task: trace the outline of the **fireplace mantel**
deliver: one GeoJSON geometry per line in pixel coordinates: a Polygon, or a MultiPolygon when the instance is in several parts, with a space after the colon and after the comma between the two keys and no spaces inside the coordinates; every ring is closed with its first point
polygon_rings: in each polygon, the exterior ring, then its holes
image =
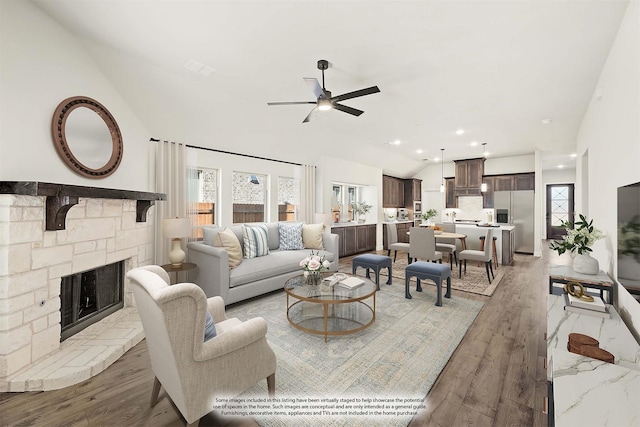
{"type": "Polygon", "coordinates": [[[120,199],[136,200],[136,222],[146,222],[146,215],[149,208],[154,205],[156,200],[166,200],[166,194],[94,187],[27,181],[0,181],[0,194],[9,194],[46,197],[46,230],[64,230],[67,213],[71,207],[78,203],[78,197],[91,198],[120,199]]]}

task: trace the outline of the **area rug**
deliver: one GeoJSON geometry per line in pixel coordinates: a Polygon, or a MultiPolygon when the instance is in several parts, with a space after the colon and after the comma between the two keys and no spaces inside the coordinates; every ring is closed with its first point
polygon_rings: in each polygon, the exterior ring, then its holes
{"type": "MultiPolygon", "coordinates": [[[[476,262],[467,262],[467,273],[463,275],[461,279],[458,279],[458,268],[454,265],[451,284],[452,288],[458,290],[466,292],[488,296],[492,295],[504,276],[504,273],[499,269],[494,269],[495,279],[489,284],[484,266],[478,267],[476,262]]],[[[404,283],[405,275],[405,269],[408,264],[406,258],[398,258],[392,265],[392,277],[399,279],[404,283]]],[[[387,269],[382,269],[380,276],[380,283],[386,283],[387,279],[387,269]]],[[[351,274],[351,266],[341,267],[340,271],[351,274]]],[[[356,274],[361,276],[365,274],[364,269],[358,267],[356,274]]],[[[436,286],[432,281],[421,281],[421,284],[436,286]]],[[[415,277],[410,280],[415,283],[415,277]]],[[[415,288],[413,285],[412,290],[412,295],[415,288]]]]}
{"type": "Polygon", "coordinates": [[[456,297],[443,299],[443,307],[435,307],[435,293],[426,288],[422,293],[414,292],[412,301],[404,298],[404,286],[396,284],[383,287],[376,295],[376,320],[369,328],[351,335],[329,337],[326,343],[323,336],[309,334],[294,328],[286,319],[286,294],[282,291],[232,306],[227,309],[227,315],[243,320],[260,316],[268,321],[268,340],[277,355],[276,400],[267,399],[266,381],[262,381],[240,397],[236,406],[244,410],[252,405],[254,409],[245,413],[264,426],[406,426],[422,405],[423,400],[482,307],[482,302],[456,297]],[[286,415],[274,415],[275,411],[286,415]]]}

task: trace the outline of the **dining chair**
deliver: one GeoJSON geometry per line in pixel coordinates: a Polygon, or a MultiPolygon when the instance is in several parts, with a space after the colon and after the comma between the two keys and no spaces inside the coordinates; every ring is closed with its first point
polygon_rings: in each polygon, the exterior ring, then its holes
{"type": "MultiPolygon", "coordinates": [[[[489,284],[491,284],[492,277],[495,278],[492,265],[492,244],[486,244],[483,251],[475,250],[462,250],[458,256],[460,262],[459,265],[459,279],[462,275],[462,265],[464,260],[464,269],[466,275],[467,260],[482,262],[484,262],[489,284]]],[[[486,233],[485,241],[492,241],[493,233],[493,229],[489,228],[486,233]]]]}
{"type": "MultiPolygon", "coordinates": [[[[457,252],[456,239],[440,239],[436,241],[436,250],[443,253],[447,253],[451,268],[453,268],[453,260],[458,267],[457,252]]],[[[451,223],[437,223],[436,226],[446,232],[456,233],[455,224],[451,223]]]]}
{"type": "Polygon", "coordinates": [[[398,242],[397,228],[395,223],[386,223],[387,242],[388,256],[390,256],[392,249],[394,252],[394,262],[396,261],[397,251],[402,251],[407,252],[408,256],[408,263],[412,262],[409,255],[410,244],[408,243],[398,242]]]}
{"type": "Polygon", "coordinates": [[[410,230],[410,249],[409,253],[410,263],[419,259],[429,261],[438,261],[442,264],[442,252],[436,250],[435,236],[433,228],[421,227],[412,227],[410,230]]]}

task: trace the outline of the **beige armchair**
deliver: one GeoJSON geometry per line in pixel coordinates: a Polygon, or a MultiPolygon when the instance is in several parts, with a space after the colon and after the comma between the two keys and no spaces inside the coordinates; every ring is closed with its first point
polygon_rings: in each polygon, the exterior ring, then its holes
{"type": "Polygon", "coordinates": [[[142,321],[155,380],[152,393],[151,406],[156,406],[161,385],[190,426],[197,426],[201,417],[212,411],[216,397],[234,397],[266,378],[270,397],[275,394],[276,356],[266,340],[267,322],[259,317],[242,322],[235,318],[226,318],[224,302],[220,297],[207,298],[201,288],[191,283],[183,283],[170,286],[168,274],[159,266],[146,266],[133,269],[126,274],[131,283],[137,308],[142,321]],[[206,311],[211,314],[216,326],[216,336],[204,342],[206,311]]]}

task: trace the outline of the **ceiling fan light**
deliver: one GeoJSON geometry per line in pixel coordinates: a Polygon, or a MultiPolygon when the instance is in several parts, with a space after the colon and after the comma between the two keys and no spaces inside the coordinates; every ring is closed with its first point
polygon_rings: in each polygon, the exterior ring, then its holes
{"type": "Polygon", "coordinates": [[[326,111],[332,109],[332,106],[330,101],[325,99],[322,99],[318,101],[318,109],[321,111],[326,111]]]}

